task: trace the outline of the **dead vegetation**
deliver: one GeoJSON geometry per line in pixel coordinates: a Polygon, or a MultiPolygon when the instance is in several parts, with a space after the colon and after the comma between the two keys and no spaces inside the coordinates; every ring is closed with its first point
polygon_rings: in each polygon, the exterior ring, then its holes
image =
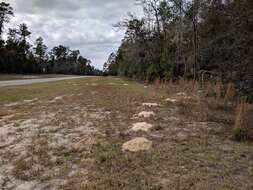
{"type": "MultiPolygon", "coordinates": [[[[226,85],[224,85],[220,82],[213,83],[209,82],[200,85],[198,82],[180,80],[179,82],[173,83],[172,81],[166,82],[155,82],[155,88],[165,90],[169,95],[171,97],[166,100],[177,105],[179,114],[193,121],[206,122],[212,122],[222,124],[224,125],[224,130],[228,131],[236,140],[248,140],[252,139],[252,118],[252,105],[248,103],[245,98],[240,99],[236,94],[236,92],[233,83],[229,83],[226,85]]],[[[224,135],[228,135],[228,133],[224,133],[224,135]]]]}
{"type": "Polygon", "coordinates": [[[248,104],[245,98],[242,98],[237,106],[236,111],[235,125],[233,131],[233,135],[236,140],[242,141],[253,140],[253,112],[251,106],[250,108],[250,104],[248,104]]]}

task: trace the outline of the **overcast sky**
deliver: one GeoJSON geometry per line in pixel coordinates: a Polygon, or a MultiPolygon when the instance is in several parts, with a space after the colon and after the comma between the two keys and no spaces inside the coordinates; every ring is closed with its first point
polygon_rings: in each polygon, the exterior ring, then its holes
{"type": "Polygon", "coordinates": [[[72,49],[79,49],[84,57],[91,59],[94,66],[101,69],[111,52],[116,51],[123,36],[123,31],[120,32],[113,28],[113,25],[125,18],[128,12],[132,12],[137,15],[141,15],[141,8],[135,5],[134,0],[1,0],[10,4],[14,9],[15,16],[11,21],[6,28],[11,27],[16,27],[21,23],[26,23],[32,32],[32,37],[31,39],[33,42],[36,37],[41,36],[45,39],[45,43],[51,48],[60,44],[68,46],[72,49]]]}

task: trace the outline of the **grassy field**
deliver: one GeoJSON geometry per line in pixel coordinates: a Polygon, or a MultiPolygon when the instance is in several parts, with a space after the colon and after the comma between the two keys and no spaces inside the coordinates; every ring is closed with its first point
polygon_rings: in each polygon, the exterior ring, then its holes
{"type": "Polygon", "coordinates": [[[226,110],[209,102],[202,101],[198,94],[181,92],[180,89],[172,91],[155,86],[146,86],[140,83],[116,78],[103,78],[98,77],[25,86],[0,88],[0,189],[55,189],[72,190],[77,189],[128,190],[196,190],[210,189],[217,190],[253,190],[253,147],[251,142],[236,142],[231,137],[235,114],[232,108],[228,106],[226,110]],[[138,137],[143,137],[152,142],[152,147],[144,151],[131,152],[122,150],[122,144],[138,137]],[[145,122],[153,126],[149,131],[131,131],[132,126],[139,122],[145,122]],[[155,114],[146,118],[137,115],[144,111],[155,114]]]}
{"type": "Polygon", "coordinates": [[[52,74],[38,75],[29,75],[25,74],[27,75],[17,74],[1,74],[0,72],[0,81],[9,80],[20,80],[31,79],[46,78],[50,78],[65,77],[69,75],[52,74]]]}

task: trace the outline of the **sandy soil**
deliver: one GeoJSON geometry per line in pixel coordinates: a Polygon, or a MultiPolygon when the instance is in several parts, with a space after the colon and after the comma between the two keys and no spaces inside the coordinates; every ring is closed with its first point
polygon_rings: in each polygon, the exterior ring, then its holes
{"type": "Polygon", "coordinates": [[[231,139],[231,124],[227,121],[222,120],[223,116],[219,114],[211,120],[199,117],[190,117],[184,113],[192,110],[193,106],[185,107],[179,101],[194,101],[197,97],[184,93],[169,95],[161,91],[154,90],[152,86],[148,86],[130,81],[112,78],[87,78],[71,81],[63,81],[50,84],[40,84],[24,87],[0,88],[0,189],[17,190],[38,190],[107,189],[112,190],[167,189],[225,189],[248,190],[253,189],[253,147],[251,142],[236,142],[231,139]]]}

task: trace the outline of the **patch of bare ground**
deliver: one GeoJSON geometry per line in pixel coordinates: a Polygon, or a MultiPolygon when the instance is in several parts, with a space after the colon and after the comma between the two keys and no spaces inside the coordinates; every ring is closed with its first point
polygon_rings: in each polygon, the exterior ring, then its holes
{"type": "MultiPolygon", "coordinates": [[[[53,84],[43,85],[35,85],[32,90],[27,89],[18,89],[18,93],[31,93],[28,98],[23,94],[22,99],[13,97],[11,101],[0,96],[4,101],[1,105],[38,98],[38,100],[21,105],[7,106],[0,106],[0,189],[61,189],[65,190],[80,189],[91,190],[95,189],[118,190],[160,189],[158,190],[177,189],[228,189],[249,190],[253,189],[253,147],[251,141],[241,142],[236,141],[232,138],[235,120],[235,105],[230,101],[225,103],[222,98],[218,102],[216,97],[204,97],[193,84],[170,84],[155,86],[151,85],[143,89],[143,85],[127,80],[128,86],[123,85],[126,80],[109,78],[92,78],[76,80],[74,86],[65,82],[57,82],[58,89],[53,84]],[[148,113],[155,113],[151,117],[137,116],[144,111],[148,113]],[[130,127],[149,128],[148,132],[141,130],[132,131],[130,127]],[[143,102],[150,102],[155,106],[143,105],[143,102]],[[168,97],[177,101],[165,101],[168,97]],[[140,151],[130,151],[140,147],[140,151]],[[126,143],[125,147],[123,152],[121,147],[126,143]],[[52,102],[56,97],[62,98],[52,102]],[[114,82],[116,85],[107,85],[114,82]],[[34,92],[40,91],[39,95],[34,92]]],[[[241,118],[249,118],[240,116],[237,120],[238,125],[245,126],[249,122],[242,122],[241,118]]],[[[13,89],[2,93],[6,95],[17,91],[13,89]]],[[[244,115],[245,109],[238,110],[238,115],[244,115]]]]}
{"type": "Polygon", "coordinates": [[[4,120],[0,129],[1,131],[0,146],[1,160],[0,173],[7,181],[4,185],[5,188],[15,189],[19,189],[19,186],[23,186],[29,182],[34,185],[30,189],[44,189],[41,187],[47,187],[51,189],[61,188],[58,186],[63,184],[66,179],[66,184],[71,177],[67,175],[75,176],[74,172],[86,172],[87,168],[83,166],[80,167],[81,162],[85,162],[85,159],[94,144],[96,143],[95,136],[98,132],[93,122],[89,121],[89,117],[82,119],[80,115],[88,115],[85,109],[72,110],[68,107],[69,113],[71,113],[71,118],[62,110],[53,113],[49,112],[40,112],[31,114],[32,119],[22,118],[10,121],[4,120]]]}
{"type": "Polygon", "coordinates": [[[84,98],[80,98],[80,94],[75,93],[67,95],[54,95],[51,97],[40,99],[31,99],[31,101],[18,101],[18,103],[9,103],[1,109],[0,126],[0,189],[64,189],[70,187],[78,189],[87,183],[87,178],[89,165],[93,162],[89,155],[93,147],[98,143],[96,137],[100,133],[97,127],[99,123],[110,118],[110,112],[95,105],[90,105],[84,98]]]}

